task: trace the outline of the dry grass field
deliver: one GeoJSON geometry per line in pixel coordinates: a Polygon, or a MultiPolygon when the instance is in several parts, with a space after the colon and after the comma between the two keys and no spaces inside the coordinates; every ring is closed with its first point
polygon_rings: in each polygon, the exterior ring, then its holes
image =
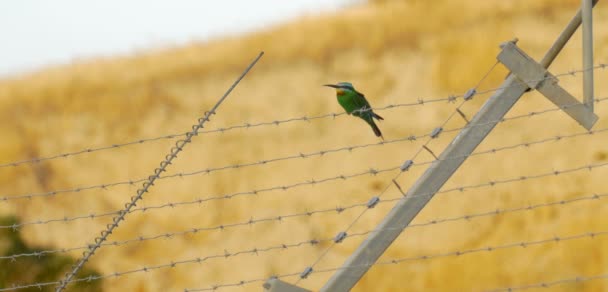
{"type": "MultiPolygon", "coordinates": [[[[304,17],[265,31],[128,56],[82,61],[0,81],[0,164],[189,131],[196,119],[209,109],[261,49],[267,54],[227,99],[205,130],[342,111],[332,90],[319,85],[350,80],[376,107],[458,95],[475,85],[495,62],[499,43],[518,37],[518,45],[538,61],[581,4],[579,0],[467,0],[413,1],[372,1],[332,14],[304,17]]],[[[608,236],[571,240],[372,267],[354,291],[475,291],[608,273],[608,236]]],[[[382,173],[207,202],[131,213],[108,240],[119,241],[362,203],[386,188],[396,171],[382,173]]],[[[429,255],[608,230],[608,204],[604,198],[410,228],[388,249],[382,260],[429,255]]],[[[219,196],[398,166],[417,152],[425,140],[421,139],[314,156],[159,180],[138,206],[147,207],[219,196]]],[[[331,212],[210,231],[206,231],[100,248],[88,265],[103,275],[207,256],[332,237],[350,224],[363,208],[352,208],[340,213],[331,212]]],[[[168,175],[378,142],[367,125],[350,116],[330,118],[199,134],[169,168],[168,175]]],[[[176,140],[161,140],[37,163],[0,168],[0,195],[6,197],[139,179],[149,176],[176,140]]],[[[330,245],[326,243],[220,258],[104,279],[103,286],[106,291],[177,291],[303,271],[330,245]]],[[[415,223],[571,199],[608,192],[606,166],[593,169],[437,195],[417,217],[415,223]]],[[[598,133],[470,157],[443,189],[565,170],[608,160],[607,132],[598,133]]],[[[0,213],[27,222],[102,213],[120,210],[140,185],[114,187],[0,202],[0,213]]],[[[563,112],[556,111],[500,123],[477,150],[481,151],[585,131],[563,112]]],[[[91,243],[112,219],[108,217],[28,225],[20,229],[27,244],[48,249],[79,247],[91,243]]],[[[439,102],[378,111],[386,119],[379,125],[388,140],[429,133],[452,113],[458,103],[439,102]]],[[[597,63],[608,62],[608,4],[601,0],[595,12],[595,53],[597,63]]],[[[579,31],[549,69],[555,74],[581,69],[581,37],[579,31]]],[[[357,235],[335,246],[315,267],[319,270],[340,266],[365,237],[357,235]]],[[[513,116],[555,107],[545,98],[534,91],[525,95],[508,115],[513,116]]],[[[384,203],[366,212],[349,233],[371,231],[395,203],[384,203]]],[[[556,291],[608,291],[608,280],[596,280],[550,287],[556,291]]],[[[562,76],[559,83],[580,99],[582,95],[582,74],[562,76]]],[[[498,87],[508,72],[500,64],[478,88],[484,90],[498,87]]],[[[596,70],[596,97],[608,97],[608,70],[596,70]]],[[[312,290],[319,289],[332,273],[315,273],[298,284],[312,290]]],[[[408,188],[425,170],[425,165],[415,166],[398,179],[401,187],[408,188]]],[[[491,93],[476,95],[462,110],[470,119],[491,93]]],[[[428,145],[438,154],[453,139],[457,132],[446,132],[428,145]]],[[[596,104],[597,130],[608,128],[606,103],[596,104]]],[[[261,281],[241,287],[230,287],[227,291],[261,291],[261,281]]],[[[449,121],[445,129],[461,128],[465,122],[457,116],[449,121]]],[[[402,195],[391,185],[382,198],[397,198],[402,195]]],[[[431,161],[432,155],[422,151],[415,162],[431,161]]],[[[12,261],[0,260],[0,269],[11,269],[12,261]]],[[[81,250],[66,253],[79,258],[81,250]]]]}

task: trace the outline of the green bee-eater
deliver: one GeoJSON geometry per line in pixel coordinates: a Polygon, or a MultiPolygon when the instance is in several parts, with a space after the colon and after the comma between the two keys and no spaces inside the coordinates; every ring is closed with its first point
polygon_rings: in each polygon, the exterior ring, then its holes
{"type": "Polygon", "coordinates": [[[373,112],[369,103],[363,94],[355,90],[352,84],[348,82],[341,82],[335,85],[331,84],[325,84],[324,86],[332,87],[336,89],[337,99],[339,103],[345,110],[347,114],[351,114],[364,120],[371,126],[376,136],[383,138],[381,131],[374,122],[374,118],[378,120],[383,120],[382,117],[373,112]]]}

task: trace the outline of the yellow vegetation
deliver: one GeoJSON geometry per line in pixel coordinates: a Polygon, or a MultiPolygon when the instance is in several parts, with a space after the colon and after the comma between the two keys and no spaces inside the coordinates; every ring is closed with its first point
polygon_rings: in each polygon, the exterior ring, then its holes
{"type": "MultiPolygon", "coordinates": [[[[376,107],[462,93],[476,84],[495,62],[499,42],[519,37],[518,45],[538,60],[576,11],[579,0],[531,0],[497,1],[459,0],[421,1],[374,1],[333,14],[305,17],[266,31],[137,55],[88,61],[58,67],[0,82],[0,163],[108,145],[168,134],[183,133],[216,101],[259,50],[267,53],[213,117],[208,129],[341,111],[332,91],[319,85],[350,80],[376,107]]],[[[356,287],[356,291],[423,290],[479,290],[520,285],[607,272],[608,238],[598,237],[485,252],[374,267],[356,287]]],[[[240,222],[260,218],[363,203],[389,185],[394,171],[376,175],[202,203],[130,214],[110,238],[110,242],[240,222]]],[[[433,254],[605,230],[608,222],[606,198],[407,229],[384,256],[382,260],[433,254]]],[[[363,209],[355,208],[343,212],[284,219],[280,222],[264,223],[115,246],[104,246],[92,259],[92,267],[105,274],[212,255],[332,237],[347,226],[363,209]]],[[[153,206],[289,184],[397,166],[414,155],[423,142],[419,140],[265,164],[159,181],[138,206],[153,206]]],[[[170,167],[168,173],[185,172],[361,144],[378,143],[368,126],[348,116],[198,135],[170,167]]],[[[175,141],[162,140],[128,147],[0,169],[0,191],[3,197],[148,177],[175,141]]],[[[107,279],[103,285],[110,291],[160,291],[196,288],[303,271],[329,244],[325,243],[218,259],[107,279]]],[[[416,219],[414,223],[555,201],[605,192],[607,169],[597,169],[438,195],[416,219]]],[[[443,189],[553,171],[607,160],[606,133],[585,136],[471,157],[443,189]]],[[[119,186],[101,190],[91,190],[40,198],[12,200],[0,203],[0,211],[16,215],[24,222],[120,210],[139,186],[119,186]]],[[[584,131],[561,111],[499,124],[478,151],[584,131]]],[[[395,108],[379,112],[386,120],[379,124],[387,140],[428,133],[454,111],[454,103],[440,102],[421,106],[395,108]]],[[[110,217],[28,226],[22,229],[29,244],[66,248],[90,244],[109,221],[110,217]]],[[[581,68],[581,41],[578,33],[550,69],[554,74],[581,68]]],[[[605,9],[595,9],[595,49],[597,62],[608,61],[608,14],[605,9]]],[[[316,268],[338,267],[365,237],[351,237],[333,248],[316,268]]],[[[371,230],[391,208],[390,202],[368,211],[349,233],[371,230]]],[[[553,107],[538,93],[529,93],[511,110],[514,115],[553,107]]],[[[606,280],[556,286],[555,290],[607,290],[606,280]]],[[[507,72],[500,64],[479,89],[498,87],[507,72]]],[[[582,80],[579,75],[562,77],[560,83],[580,98],[582,80]]],[[[319,289],[332,273],[318,273],[299,283],[310,289],[319,289]]],[[[401,176],[398,183],[407,188],[425,169],[419,165],[401,176]]],[[[596,96],[608,95],[606,71],[596,71],[596,96]]],[[[487,97],[487,93],[466,104],[463,111],[471,118],[487,97]]],[[[428,145],[437,153],[455,136],[451,131],[428,145]]],[[[601,102],[597,107],[598,129],[606,127],[606,108],[601,102]]],[[[457,116],[448,123],[447,128],[463,127],[463,121],[457,116]]],[[[392,186],[382,198],[397,198],[401,194],[392,186]]],[[[259,291],[261,282],[232,290],[259,291]]],[[[417,163],[433,158],[424,152],[416,159],[417,163]]]]}

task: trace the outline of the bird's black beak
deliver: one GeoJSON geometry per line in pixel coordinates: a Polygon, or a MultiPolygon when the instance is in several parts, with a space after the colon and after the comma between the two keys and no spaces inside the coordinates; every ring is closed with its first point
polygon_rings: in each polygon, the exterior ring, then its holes
{"type": "Polygon", "coordinates": [[[339,86],[331,84],[326,84],[322,85],[325,86],[335,88],[339,88],[339,86]]]}

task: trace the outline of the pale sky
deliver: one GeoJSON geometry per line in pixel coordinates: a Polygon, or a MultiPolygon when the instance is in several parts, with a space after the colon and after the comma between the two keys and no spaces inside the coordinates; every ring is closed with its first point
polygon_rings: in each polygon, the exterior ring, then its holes
{"type": "Polygon", "coordinates": [[[132,53],[146,48],[178,45],[192,41],[200,41],[218,36],[257,30],[300,16],[324,12],[330,12],[360,1],[356,0],[178,0],[103,0],[97,1],[75,0],[17,0],[1,2],[0,7],[0,77],[35,70],[48,65],[68,63],[72,60],[90,57],[132,53]]]}

